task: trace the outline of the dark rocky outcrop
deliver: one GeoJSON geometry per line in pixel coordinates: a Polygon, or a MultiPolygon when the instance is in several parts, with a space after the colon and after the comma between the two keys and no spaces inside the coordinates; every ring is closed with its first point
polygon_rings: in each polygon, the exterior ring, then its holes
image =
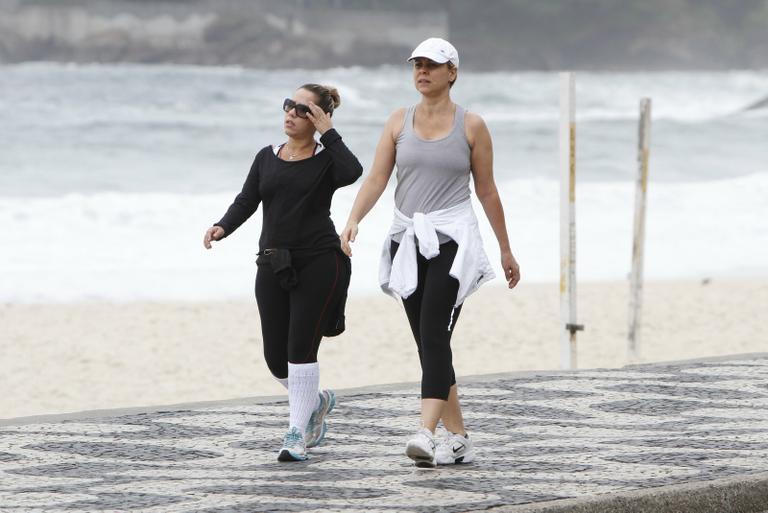
{"type": "Polygon", "coordinates": [[[401,63],[414,44],[428,36],[447,36],[459,47],[465,66],[476,69],[716,69],[768,67],[768,0],[538,0],[419,0],[183,0],[0,0],[0,63],[45,60],[84,62],[166,62],[212,65],[240,65],[258,67],[320,67],[401,63]]]}

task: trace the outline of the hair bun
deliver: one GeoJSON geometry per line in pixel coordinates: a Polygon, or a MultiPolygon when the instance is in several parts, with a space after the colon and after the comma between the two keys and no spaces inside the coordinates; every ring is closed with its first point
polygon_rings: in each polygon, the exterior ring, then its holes
{"type": "Polygon", "coordinates": [[[327,90],[330,97],[332,101],[334,110],[338,108],[341,104],[341,100],[339,92],[337,88],[329,85],[323,85],[327,90]]]}
{"type": "Polygon", "coordinates": [[[326,85],[322,85],[314,83],[308,83],[303,85],[300,89],[304,89],[316,95],[317,97],[317,103],[323,110],[331,115],[336,108],[338,108],[341,102],[339,93],[336,87],[326,85]]]}

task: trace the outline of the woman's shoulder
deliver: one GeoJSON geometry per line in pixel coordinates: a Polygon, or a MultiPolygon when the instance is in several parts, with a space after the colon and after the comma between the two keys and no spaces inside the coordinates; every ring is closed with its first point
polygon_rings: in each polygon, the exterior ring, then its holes
{"type": "Polygon", "coordinates": [[[253,159],[253,163],[251,169],[252,171],[257,170],[263,167],[268,158],[274,155],[272,145],[267,145],[260,149],[253,159]]]}
{"type": "Polygon", "coordinates": [[[475,143],[478,139],[478,137],[483,138],[490,135],[486,124],[482,117],[479,114],[464,110],[464,126],[465,136],[471,148],[474,148],[475,143]]]}
{"type": "Polygon", "coordinates": [[[263,160],[265,156],[270,155],[268,154],[273,154],[273,145],[268,145],[263,147],[256,153],[254,158],[254,162],[257,162],[263,160]]]}
{"type": "Polygon", "coordinates": [[[397,139],[405,124],[405,117],[409,107],[400,107],[390,114],[385,125],[385,130],[389,132],[393,141],[397,139]]]}
{"type": "Polygon", "coordinates": [[[464,110],[464,121],[465,125],[468,129],[473,130],[481,129],[486,126],[485,122],[482,117],[478,114],[474,112],[468,110],[464,110]]]}
{"type": "Polygon", "coordinates": [[[403,124],[408,107],[401,107],[391,112],[387,121],[387,125],[399,126],[403,124]]]}

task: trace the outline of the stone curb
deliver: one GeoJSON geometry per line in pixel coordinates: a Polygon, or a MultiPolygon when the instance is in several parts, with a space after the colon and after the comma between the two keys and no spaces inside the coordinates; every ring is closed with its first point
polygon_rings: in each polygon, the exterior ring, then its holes
{"type": "MultiPolygon", "coordinates": [[[[759,473],[750,475],[639,490],[621,493],[514,506],[504,506],[481,510],[485,512],[504,513],[758,513],[768,511],[768,473],[759,473]]],[[[479,510],[471,510],[466,513],[475,513],[479,510]]]]}
{"type": "MultiPolygon", "coordinates": [[[[468,478],[462,486],[468,491],[476,490],[496,497],[480,502],[474,500],[451,505],[450,510],[468,513],[483,511],[523,513],[768,513],[768,467],[764,459],[768,443],[754,433],[765,433],[765,392],[757,403],[747,402],[741,406],[753,411],[753,429],[745,431],[759,438],[741,444],[741,450],[753,449],[757,452],[723,454],[723,458],[737,459],[731,467],[724,467],[730,476],[714,479],[715,473],[698,473],[679,480],[643,480],[642,472],[636,474],[640,479],[631,483],[632,470],[625,475],[622,461],[632,464],[636,460],[606,459],[607,465],[612,465],[608,488],[600,484],[601,475],[597,466],[593,476],[573,481],[569,478],[568,464],[556,458],[544,458],[542,464],[546,479],[541,484],[536,476],[525,474],[523,480],[500,481],[491,473],[474,482],[468,478]],[[552,479],[550,473],[561,477],[552,479]],[[507,488],[515,493],[506,493],[507,488]]],[[[624,374],[631,384],[659,374],[678,375],[687,369],[706,374],[710,366],[723,368],[724,376],[739,375],[743,366],[745,375],[759,380],[758,384],[742,380],[746,386],[763,386],[767,353],[751,353],[671,362],[658,362],[630,365],[620,368],[600,369],[522,371],[460,377],[458,382],[471,383],[481,389],[514,385],[516,379],[521,383],[567,379],[582,380],[585,387],[600,387],[601,374],[608,381],[624,374]],[[750,366],[749,360],[763,361],[750,366]],[[748,367],[761,367],[753,372],[748,367]],[[736,367],[729,367],[731,360],[736,367]]],[[[120,423],[120,416],[126,416],[126,423],[152,424],[157,418],[203,415],[226,416],[233,410],[254,411],[278,401],[285,402],[285,395],[230,399],[156,406],[98,410],[0,420],[0,427],[63,423],[68,421],[120,423]]],[[[351,403],[381,396],[380,403],[395,402],[418,396],[418,383],[396,383],[351,388],[338,391],[339,396],[347,396],[351,403]]],[[[35,426],[28,433],[32,437],[58,428],[35,426]]],[[[720,444],[701,444],[697,449],[707,449],[719,456],[720,444]]],[[[212,432],[208,438],[209,446],[216,446],[218,432],[212,432]]],[[[694,469],[700,464],[694,459],[680,463],[694,469]]],[[[410,484],[407,478],[393,481],[394,485],[403,486],[410,484]]],[[[742,432],[736,429],[728,433],[728,440],[742,432]]],[[[586,423],[588,429],[605,427],[586,423]]],[[[705,442],[712,437],[704,431],[705,442]]],[[[676,429],[674,421],[666,429],[676,429]]],[[[627,424],[627,429],[634,430],[634,424],[627,424]]],[[[605,387],[612,391],[623,387],[605,387]]],[[[67,434],[67,427],[62,427],[62,433],[67,434]]],[[[94,446],[105,443],[97,440],[94,446]]],[[[523,466],[523,473],[531,470],[523,466]]]]}
{"type": "MultiPolygon", "coordinates": [[[[285,395],[278,396],[256,396],[223,400],[215,400],[163,405],[91,410],[70,413],[52,414],[0,419],[0,426],[33,424],[116,417],[126,415],[207,408],[235,406],[246,404],[261,404],[285,400],[285,395]]],[[[532,370],[463,376],[457,377],[457,381],[486,382],[504,379],[554,375],[611,370],[615,371],[632,370],[641,367],[661,367],[673,365],[714,362],[743,359],[766,358],[768,353],[745,353],[683,360],[633,364],[613,369],[605,368],[594,368],[571,370],[532,370]]],[[[338,395],[343,396],[364,393],[401,390],[410,388],[416,390],[421,385],[415,381],[389,384],[371,385],[335,390],[338,395]]]]}

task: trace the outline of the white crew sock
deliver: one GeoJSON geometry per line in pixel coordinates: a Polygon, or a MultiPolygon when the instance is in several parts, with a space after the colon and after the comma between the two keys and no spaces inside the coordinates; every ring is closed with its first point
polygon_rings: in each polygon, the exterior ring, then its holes
{"type": "Polygon", "coordinates": [[[275,377],[276,380],[286,388],[287,391],[289,387],[289,379],[287,378],[279,378],[275,377]]]}
{"type": "Polygon", "coordinates": [[[318,362],[305,364],[294,364],[289,362],[288,365],[289,372],[288,381],[290,416],[290,427],[297,427],[301,433],[305,432],[307,425],[312,413],[319,405],[320,400],[319,395],[319,366],[318,362]]]}

